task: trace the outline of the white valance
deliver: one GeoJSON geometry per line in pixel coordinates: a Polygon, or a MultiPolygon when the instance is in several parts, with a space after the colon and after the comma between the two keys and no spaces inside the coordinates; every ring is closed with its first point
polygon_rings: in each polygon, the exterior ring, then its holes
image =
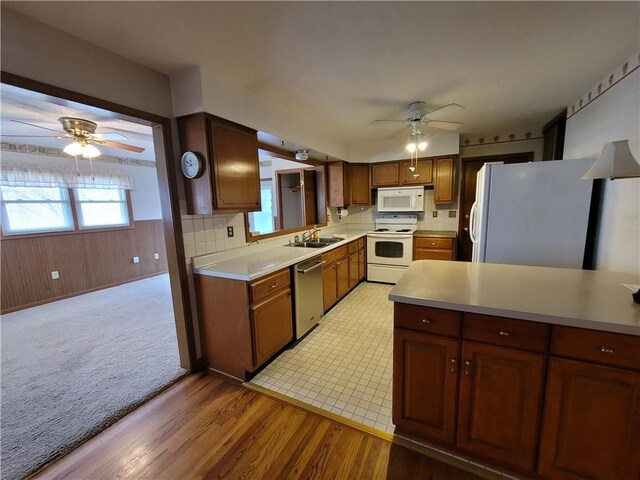
{"type": "Polygon", "coordinates": [[[20,165],[2,163],[0,167],[0,186],[46,187],[81,188],[121,189],[134,190],[133,176],[125,172],[98,170],[91,172],[77,172],[74,168],[60,167],[51,167],[43,168],[30,165],[20,165]]]}

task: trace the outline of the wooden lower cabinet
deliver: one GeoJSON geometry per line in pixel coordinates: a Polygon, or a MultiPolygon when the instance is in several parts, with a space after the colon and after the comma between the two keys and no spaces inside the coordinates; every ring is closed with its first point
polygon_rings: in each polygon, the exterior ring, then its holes
{"type": "Polygon", "coordinates": [[[349,254],[349,264],[348,268],[349,274],[349,289],[351,289],[357,285],[359,281],[358,251],[357,250],[354,252],[349,254]]]}
{"type": "Polygon", "coordinates": [[[458,447],[507,463],[515,467],[530,470],[535,469],[536,452],[542,397],[545,360],[544,355],[520,351],[515,349],[464,341],[462,351],[461,377],[459,399],[457,442],[458,447]]]}
{"type": "Polygon", "coordinates": [[[322,255],[325,263],[323,267],[323,302],[324,310],[326,311],[358,284],[366,276],[365,253],[365,242],[364,238],[360,238],[327,253],[322,255]]]}
{"type": "Polygon", "coordinates": [[[366,248],[360,247],[358,251],[358,280],[361,281],[366,278],[366,248]]]}
{"type": "Polygon", "coordinates": [[[349,261],[348,257],[346,257],[336,262],[337,288],[337,297],[339,298],[346,294],[350,290],[349,283],[349,261]]]}
{"type": "Polygon", "coordinates": [[[254,363],[259,366],[293,339],[293,331],[291,297],[291,291],[288,289],[269,298],[263,302],[251,307],[251,320],[253,343],[253,349],[254,363]]]}
{"type": "Polygon", "coordinates": [[[325,265],[322,272],[323,278],[323,305],[326,312],[337,300],[338,297],[337,292],[337,282],[336,265],[335,264],[325,265]]]}
{"type": "Polygon", "coordinates": [[[396,328],[394,332],[393,372],[393,421],[395,425],[429,439],[445,444],[453,444],[455,437],[456,405],[458,374],[457,376],[459,341],[455,339],[418,333],[396,328]]]}
{"type": "Polygon", "coordinates": [[[434,232],[418,231],[414,233],[413,252],[413,260],[455,260],[456,241],[455,237],[451,238],[443,237],[442,233],[434,232]]]}
{"type": "Polygon", "coordinates": [[[627,370],[596,365],[584,362],[552,358],[550,363],[538,473],[550,479],[567,480],[589,479],[598,480],[638,480],[640,476],[640,375],[627,370]]]}

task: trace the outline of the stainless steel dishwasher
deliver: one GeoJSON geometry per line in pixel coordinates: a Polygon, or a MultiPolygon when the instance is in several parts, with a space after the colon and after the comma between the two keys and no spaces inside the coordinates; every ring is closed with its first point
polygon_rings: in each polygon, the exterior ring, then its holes
{"type": "Polygon", "coordinates": [[[296,339],[300,339],[317,324],[323,315],[323,301],[322,266],[324,263],[320,254],[308,260],[295,265],[294,272],[295,302],[295,315],[296,339]]]}

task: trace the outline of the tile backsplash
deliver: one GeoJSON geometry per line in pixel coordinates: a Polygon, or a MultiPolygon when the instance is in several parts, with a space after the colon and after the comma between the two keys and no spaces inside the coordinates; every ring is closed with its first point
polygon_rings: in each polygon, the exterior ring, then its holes
{"type": "MultiPolygon", "coordinates": [[[[210,215],[182,215],[182,223],[185,252],[185,258],[188,263],[193,256],[209,254],[240,247],[247,244],[245,235],[244,214],[240,213],[226,214],[226,213],[210,215]],[[232,226],[234,231],[234,237],[227,237],[227,226],[232,226]]],[[[459,211],[457,206],[435,206],[433,202],[433,190],[427,189],[425,193],[425,213],[418,217],[418,230],[448,230],[457,231],[459,211]],[[450,209],[456,211],[456,218],[450,218],[449,214],[450,209]],[[434,210],[438,215],[434,219],[433,215],[434,210]]],[[[340,218],[336,208],[328,208],[328,226],[356,224],[373,224],[377,211],[375,206],[349,207],[347,216],[340,218]]]]}

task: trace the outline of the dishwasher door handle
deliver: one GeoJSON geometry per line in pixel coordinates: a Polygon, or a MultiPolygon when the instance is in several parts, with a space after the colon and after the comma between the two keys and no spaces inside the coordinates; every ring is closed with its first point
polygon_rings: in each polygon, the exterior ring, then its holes
{"type": "Polygon", "coordinates": [[[322,261],[304,270],[297,270],[298,273],[305,274],[320,267],[325,264],[325,261],[322,261]]]}

